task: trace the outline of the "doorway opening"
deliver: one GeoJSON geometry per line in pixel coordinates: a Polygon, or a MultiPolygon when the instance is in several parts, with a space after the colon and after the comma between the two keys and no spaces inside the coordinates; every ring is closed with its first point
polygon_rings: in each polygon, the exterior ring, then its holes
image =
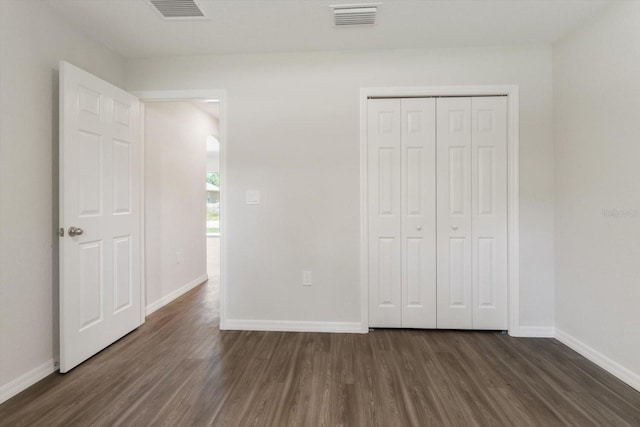
{"type": "Polygon", "coordinates": [[[144,277],[147,315],[158,309],[199,285],[204,286],[212,316],[219,317],[221,313],[223,265],[221,261],[223,231],[224,189],[222,103],[222,96],[180,92],[138,93],[143,103],[144,155],[144,277]]]}

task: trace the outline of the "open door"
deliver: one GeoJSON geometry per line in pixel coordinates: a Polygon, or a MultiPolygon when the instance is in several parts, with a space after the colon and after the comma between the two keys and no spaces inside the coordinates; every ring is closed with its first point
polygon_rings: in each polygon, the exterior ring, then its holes
{"type": "Polygon", "coordinates": [[[62,62],[60,68],[60,351],[60,372],[66,372],[141,325],[144,319],[141,301],[141,168],[140,103],[136,97],[66,62],[62,62]]]}

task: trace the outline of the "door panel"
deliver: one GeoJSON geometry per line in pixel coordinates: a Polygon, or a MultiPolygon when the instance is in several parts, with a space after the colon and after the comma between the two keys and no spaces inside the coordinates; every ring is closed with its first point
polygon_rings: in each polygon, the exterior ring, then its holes
{"type": "Polygon", "coordinates": [[[79,272],[80,321],[79,329],[83,330],[95,324],[103,319],[103,282],[101,273],[103,269],[103,260],[102,241],[88,242],[78,245],[78,250],[79,260],[78,264],[79,272]]]}
{"type": "Polygon", "coordinates": [[[140,182],[136,172],[141,170],[141,149],[139,133],[139,102],[137,98],[106,82],[63,61],[60,68],[60,226],[66,231],[60,240],[60,372],[67,371],[139,326],[144,321],[141,304],[140,259],[140,182]],[[83,230],[82,234],[73,236],[69,234],[70,227],[77,227],[83,230]]]}
{"type": "Polygon", "coordinates": [[[415,328],[436,328],[436,258],[435,159],[435,100],[431,98],[401,99],[402,128],[401,133],[402,161],[401,167],[402,207],[402,327],[415,328]]]}
{"type": "Polygon", "coordinates": [[[79,142],[78,147],[79,151],[78,155],[79,171],[78,177],[79,189],[79,216],[90,216],[101,215],[102,211],[102,166],[102,136],[82,130],[78,130],[78,136],[79,142]]]}
{"type": "Polygon", "coordinates": [[[495,308],[496,304],[494,288],[495,282],[496,268],[495,239],[490,237],[481,237],[476,240],[477,255],[476,260],[477,260],[474,273],[474,280],[477,280],[476,284],[477,292],[474,307],[485,308],[495,308]]]}
{"type": "Polygon", "coordinates": [[[471,98],[438,98],[437,103],[437,280],[437,328],[472,329],[471,254],[471,122],[471,98]]]}
{"type": "Polygon", "coordinates": [[[472,278],[473,300],[473,329],[507,329],[507,109],[507,97],[481,97],[472,99],[472,169],[474,173],[472,181],[472,241],[473,265],[472,278]]]}
{"type": "Polygon", "coordinates": [[[397,282],[395,273],[397,269],[396,263],[398,244],[397,239],[392,237],[388,238],[383,237],[378,239],[377,245],[379,254],[378,255],[378,301],[380,307],[392,308],[396,305],[394,301],[396,298],[396,292],[397,282]]]}
{"type": "Polygon", "coordinates": [[[132,266],[132,254],[131,236],[115,238],[113,243],[114,251],[114,277],[115,281],[114,290],[114,304],[113,311],[116,313],[131,306],[133,293],[132,266]]]}
{"type": "MultiPolygon", "coordinates": [[[[449,252],[448,257],[448,285],[449,289],[448,302],[449,307],[464,309],[466,307],[467,287],[467,275],[465,271],[466,265],[466,255],[468,244],[468,240],[463,237],[450,237],[448,243],[449,252]]],[[[443,298],[446,295],[443,287],[443,298]]]]}
{"type": "Polygon", "coordinates": [[[394,99],[368,100],[368,209],[369,215],[368,222],[369,325],[373,327],[401,327],[401,226],[400,177],[401,163],[400,100],[394,99]]]}
{"type": "Polygon", "coordinates": [[[428,295],[423,295],[422,288],[422,254],[423,238],[406,238],[406,247],[405,254],[406,262],[406,301],[403,306],[403,326],[407,326],[404,318],[406,314],[404,308],[420,308],[424,306],[424,297],[428,297],[428,295]]]}
{"type": "Polygon", "coordinates": [[[132,178],[131,161],[131,144],[126,141],[121,141],[114,139],[113,144],[114,191],[113,201],[115,214],[131,214],[131,203],[132,178]]]}
{"type": "Polygon", "coordinates": [[[464,217],[466,211],[469,207],[467,203],[468,189],[467,177],[468,171],[464,169],[468,167],[467,157],[468,159],[468,152],[467,147],[454,147],[448,147],[448,165],[442,165],[441,167],[448,167],[449,172],[448,177],[448,185],[447,189],[449,193],[449,215],[452,217],[464,217]]]}
{"type": "Polygon", "coordinates": [[[397,190],[396,178],[393,174],[398,172],[398,169],[394,163],[397,163],[398,151],[396,147],[392,148],[377,148],[378,171],[378,189],[377,193],[378,201],[378,215],[383,216],[392,217],[398,214],[395,204],[395,197],[394,190],[397,190]]]}

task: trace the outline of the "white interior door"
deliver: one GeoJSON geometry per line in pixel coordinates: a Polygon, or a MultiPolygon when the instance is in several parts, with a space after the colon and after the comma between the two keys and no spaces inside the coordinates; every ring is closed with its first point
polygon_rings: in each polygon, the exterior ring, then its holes
{"type": "Polygon", "coordinates": [[[472,329],[471,254],[472,248],[471,235],[472,231],[471,186],[472,175],[471,170],[471,98],[439,98],[437,102],[437,270],[437,320],[438,328],[451,329],[472,329]]]}
{"type": "Polygon", "coordinates": [[[506,97],[497,97],[476,97],[472,99],[472,250],[472,257],[473,329],[507,329],[507,101],[506,97]]]}
{"type": "Polygon", "coordinates": [[[401,99],[377,99],[368,101],[368,240],[369,324],[373,327],[400,327],[402,318],[402,304],[401,287],[402,283],[401,266],[401,222],[402,218],[401,197],[401,99]]]}
{"type": "Polygon", "coordinates": [[[60,68],[60,226],[65,232],[60,238],[60,372],[66,372],[139,326],[144,320],[141,302],[141,249],[140,182],[141,158],[139,102],[136,97],[64,61],[60,68]]]}
{"type": "Polygon", "coordinates": [[[402,316],[401,326],[407,328],[436,328],[436,180],[435,168],[436,164],[436,127],[435,119],[436,115],[434,98],[401,99],[401,140],[402,156],[401,163],[402,227],[401,231],[402,243],[402,316]]]}

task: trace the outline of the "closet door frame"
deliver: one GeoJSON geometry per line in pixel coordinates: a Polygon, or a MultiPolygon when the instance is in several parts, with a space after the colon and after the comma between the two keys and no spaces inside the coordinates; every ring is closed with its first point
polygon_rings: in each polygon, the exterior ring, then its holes
{"type": "Polygon", "coordinates": [[[368,164],[367,141],[368,99],[373,98],[448,97],[455,96],[473,97],[482,96],[507,96],[507,243],[508,264],[507,268],[508,308],[508,333],[512,336],[523,336],[520,329],[519,302],[519,85],[480,85],[478,86],[437,86],[415,87],[384,87],[362,88],[360,92],[360,227],[361,240],[360,249],[361,266],[360,270],[361,304],[361,330],[364,334],[369,330],[368,247],[368,164]]]}

